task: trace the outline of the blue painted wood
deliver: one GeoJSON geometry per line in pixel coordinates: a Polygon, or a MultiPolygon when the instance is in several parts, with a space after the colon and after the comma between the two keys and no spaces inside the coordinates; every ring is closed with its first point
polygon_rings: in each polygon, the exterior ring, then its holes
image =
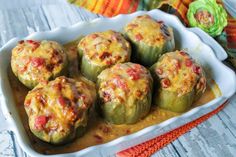
{"type": "MultiPolygon", "coordinates": [[[[0,0],[0,47],[14,36],[23,37],[34,32],[50,30],[60,26],[68,26],[81,21],[91,20],[100,16],[88,12],[83,9],[67,4],[65,0],[8,0],[10,1],[0,0]]],[[[230,102],[223,111],[193,129],[153,155],[155,157],[207,157],[231,157],[235,156],[236,152],[236,95],[234,95],[230,102]]],[[[0,157],[13,156],[27,156],[20,148],[16,141],[12,132],[6,131],[2,131],[0,134],[0,157]]]]}

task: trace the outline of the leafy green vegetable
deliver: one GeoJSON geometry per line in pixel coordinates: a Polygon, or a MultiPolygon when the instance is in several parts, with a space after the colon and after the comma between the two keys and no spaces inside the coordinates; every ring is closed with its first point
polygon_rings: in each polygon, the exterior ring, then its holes
{"type": "Polygon", "coordinates": [[[187,13],[187,17],[189,22],[189,25],[193,27],[199,27],[210,35],[214,37],[215,36],[220,35],[222,31],[227,24],[227,14],[223,7],[221,5],[217,4],[215,0],[198,0],[193,2],[189,5],[189,9],[187,13]]]}

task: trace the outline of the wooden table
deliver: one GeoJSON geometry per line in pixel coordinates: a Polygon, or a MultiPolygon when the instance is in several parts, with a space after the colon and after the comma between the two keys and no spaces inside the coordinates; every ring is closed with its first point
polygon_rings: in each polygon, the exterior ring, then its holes
{"type": "MultiPolygon", "coordinates": [[[[90,20],[100,17],[99,16],[88,12],[82,9],[67,4],[65,0],[0,0],[0,47],[13,37],[24,37],[31,33],[38,31],[46,31],[62,26],[69,26],[78,22],[90,20]]],[[[221,112],[200,125],[193,129],[153,155],[153,156],[158,157],[168,156],[169,157],[187,156],[192,157],[231,157],[236,156],[236,95],[234,95],[229,104],[221,112]]],[[[2,131],[0,134],[0,156],[4,157],[11,156],[27,156],[19,147],[13,133],[10,131],[2,131]]]]}

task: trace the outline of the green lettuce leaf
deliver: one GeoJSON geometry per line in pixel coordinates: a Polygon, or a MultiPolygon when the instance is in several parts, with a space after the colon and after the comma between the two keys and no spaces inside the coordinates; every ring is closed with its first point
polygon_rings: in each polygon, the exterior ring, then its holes
{"type": "Polygon", "coordinates": [[[192,27],[199,27],[210,35],[214,37],[221,34],[222,31],[227,24],[227,14],[225,10],[221,5],[217,4],[215,0],[198,0],[193,2],[189,5],[189,9],[187,13],[187,17],[189,22],[189,25],[192,27]]]}

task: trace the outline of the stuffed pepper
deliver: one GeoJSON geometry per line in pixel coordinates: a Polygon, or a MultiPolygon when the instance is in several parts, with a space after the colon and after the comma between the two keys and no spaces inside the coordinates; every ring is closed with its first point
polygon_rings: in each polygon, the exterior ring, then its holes
{"type": "Polygon", "coordinates": [[[98,77],[97,86],[98,92],[99,102],[98,106],[104,118],[109,122],[116,124],[130,124],[135,123],[139,120],[147,115],[150,109],[151,104],[152,92],[152,85],[153,81],[151,75],[148,70],[144,67],[138,64],[127,62],[129,63],[117,64],[112,67],[102,71],[98,77]]]}
{"type": "Polygon", "coordinates": [[[150,66],[155,63],[160,56],[162,54],[169,51],[172,51],[175,47],[173,32],[172,28],[169,27],[165,25],[163,21],[157,21],[153,19],[148,15],[143,15],[137,17],[125,26],[124,30],[125,34],[132,44],[132,57],[134,61],[139,63],[145,66],[150,66]]]}
{"type": "Polygon", "coordinates": [[[120,63],[126,62],[130,60],[131,51],[131,47],[129,43],[122,35],[122,34],[111,30],[107,30],[109,31],[93,33],[84,37],[80,42],[78,45],[79,57],[81,61],[80,62],[80,68],[83,75],[89,79],[95,82],[97,79],[97,77],[101,71],[115,64],[120,63]]]}
{"type": "Polygon", "coordinates": [[[88,115],[90,109],[94,103],[95,99],[94,94],[90,89],[91,87],[86,84],[86,83],[72,79],[61,76],[52,81],[41,83],[28,93],[25,99],[24,105],[26,112],[28,116],[29,124],[32,133],[40,139],[46,142],[53,144],[62,144],[70,141],[74,139],[75,137],[82,136],[85,130],[87,125],[88,115]]]}
{"type": "Polygon", "coordinates": [[[54,79],[59,76],[61,75],[65,75],[66,74],[67,64],[68,66],[67,56],[62,46],[58,43],[54,41],[49,41],[43,40],[45,41],[25,40],[23,40],[18,43],[16,47],[12,50],[11,63],[12,70],[16,77],[26,86],[31,89],[37,85],[38,83],[54,79]]]}
{"type": "Polygon", "coordinates": [[[195,101],[203,94],[206,88],[206,79],[204,73],[203,68],[192,59],[186,52],[182,51],[177,51],[173,52],[170,52],[163,55],[158,62],[153,65],[150,69],[154,79],[155,85],[154,103],[160,107],[169,110],[176,112],[183,112],[189,109],[193,103],[195,101]]]}

